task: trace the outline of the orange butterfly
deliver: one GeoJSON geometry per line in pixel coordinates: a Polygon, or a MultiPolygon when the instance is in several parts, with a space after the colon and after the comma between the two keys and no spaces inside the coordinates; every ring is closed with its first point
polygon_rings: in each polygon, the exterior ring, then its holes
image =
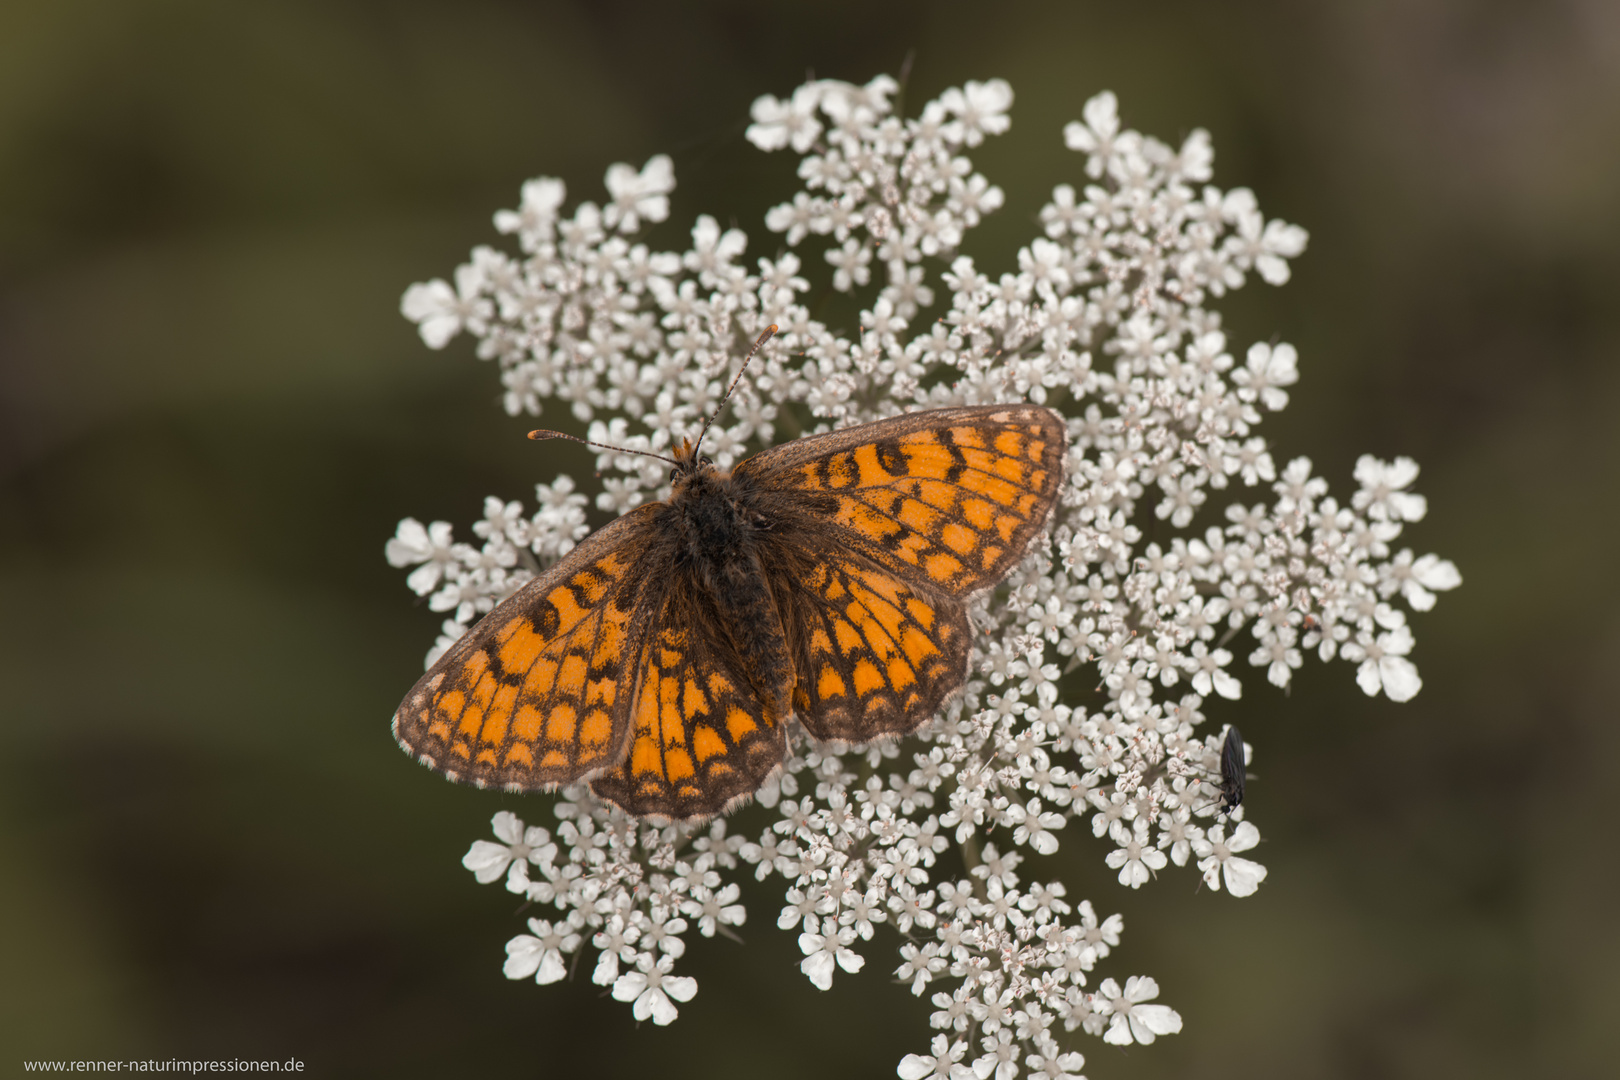
{"type": "Polygon", "coordinates": [[[816,739],[861,743],[916,731],[964,681],[972,640],[964,602],[1004,578],[1045,526],[1061,488],[1067,449],[1066,424],[1054,410],[1032,405],[993,405],[925,411],[785,443],[722,472],[698,452],[704,432],[674,451],[670,501],[641,505],[601,529],[483,618],[427,671],[392,718],[395,736],[408,753],[453,780],[523,792],[589,779],[595,793],[636,815],[685,820],[721,813],[753,794],[783,762],[790,716],[816,739]]]}

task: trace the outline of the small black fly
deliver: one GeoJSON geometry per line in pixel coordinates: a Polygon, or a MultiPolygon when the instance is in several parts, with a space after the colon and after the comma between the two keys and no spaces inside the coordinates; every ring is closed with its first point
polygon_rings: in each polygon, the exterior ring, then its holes
{"type": "Polygon", "coordinates": [[[1220,812],[1224,817],[1243,802],[1246,773],[1244,743],[1238,729],[1229,725],[1220,756],[1221,780],[1220,790],[1221,796],[1220,812]]]}

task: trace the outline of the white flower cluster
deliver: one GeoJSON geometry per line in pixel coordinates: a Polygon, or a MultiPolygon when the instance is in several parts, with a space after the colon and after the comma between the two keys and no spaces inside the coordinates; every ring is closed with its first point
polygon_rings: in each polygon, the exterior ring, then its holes
{"type": "Polygon", "coordinates": [[[428,596],[431,611],[455,613],[443,624],[443,632],[427,655],[426,666],[431,666],[470,625],[534,576],[535,572],[566,554],[588,533],[584,509],[586,497],[575,492],[573,480],[564,474],[552,484],[537,484],[538,512],[525,518],[521,504],[489,496],[485,501],[485,518],[472,526],[475,535],[485,540],[481,547],[453,542],[451,524],[437,521],[426,527],[411,517],[400,522],[396,535],[385,544],[385,558],[395,567],[414,566],[406,583],[418,596],[428,596]]]}
{"type": "MultiPolygon", "coordinates": [[[[731,834],[726,820],[655,827],[573,788],[558,801],[556,835],[497,813],[495,842],[477,841],[463,862],[476,876],[558,910],[508,945],[507,976],[556,982],[588,941],[598,952],[592,979],[660,1025],[698,988],[671,971],[692,928],[707,937],[743,922],[738,873],[785,885],[779,927],[800,932],[804,974],[820,989],[864,966],[863,947],[887,924],[899,942],[898,980],[936,1005],[931,1051],[901,1061],[900,1077],[1074,1077],[1083,1062],[1062,1033],[1081,1031],[1115,1044],[1148,1043],[1182,1025],[1150,977],[1092,979],[1120,939],[1122,920],[1019,868],[1054,851],[1070,822],[1087,822],[1121,883],[1136,889],[1169,864],[1194,862],[1209,887],[1250,896],[1267,871],[1242,855],[1260,841],[1242,809],[1217,819],[1220,732],[1205,733],[1205,702],[1241,696],[1240,653],[1275,686],[1286,686],[1307,651],[1352,662],[1362,690],[1404,702],[1420,689],[1404,605],[1421,612],[1461,580],[1451,562],[1393,548],[1405,524],[1424,516],[1414,462],[1361,459],[1350,501],[1334,499],[1303,457],[1279,467],[1256,429],[1264,412],[1284,408],[1299,360],[1292,346],[1256,344],[1235,360],[1209,300],[1243,285],[1250,271],[1280,285],[1307,241],[1303,229],[1263,218],[1250,191],[1214,189],[1209,135],[1197,130],[1177,148],[1119,126],[1113,94],[1098,94],[1063,136],[1085,159],[1085,185],[1059,185],[1041,215],[1045,233],[1017,253],[1017,270],[993,275],[959,252],[964,235],[1003,199],[962,152],[1007,129],[1012,90],[1000,79],[948,91],[910,120],[893,114],[894,80],[882,76],[863,87],[824,79],[755,103],[748,138],[761,149],[798,152],[803,188],[766,216],[782,247],[748,264],[745,235],[699,217],[687,252],[651,252],[635,235],[669,214],[670,159],[608,170],[608,204],[582,203],[564,218],[561,181],[536,179],[496,227],[517,237],[520,256],[479,247],[455,281],[412,286],[402,307],[434,348],[466,330],[500,366],[508,411],[538,413],[544,399],[565,400],[596,442],[653,451],[694,430],[719,401],[735,361],[767,323],[781,326],[704,444],[721,468],[777,439],[933,406],[1035,400],[1070,417],[1069,483],[1046,544],[974,611],[979,646],[964,694],[918,737],[859,749],[797,740],[784,771],[757,794],[771,818],[757,834],[731,834]],[[858,333],[841,334],[810,316],[811,264],[860,304],[858,333]],[[1237,485],[1272,494],[1205,507],[1237,485]]],[[[482,548],[453,543],[449,524],[404,521],[386,553],[436,611],[455,612],[429,662],[475,619],[584,534],[583,498],[563,476],[541,490],[538,514],[492,497],[476,530],[482,548]]],[[[598,508],[618,513],[668,492],[665,466],[642,456],[602,451],[598,508]]]]}

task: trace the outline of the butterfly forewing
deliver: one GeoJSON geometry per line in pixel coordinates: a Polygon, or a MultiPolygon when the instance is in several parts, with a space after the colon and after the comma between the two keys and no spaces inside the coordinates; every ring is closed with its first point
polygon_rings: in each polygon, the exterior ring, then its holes
{"type": "Polygon", "coordinates": [[[658,578],[645,566],[651,507],[643,507],[611,523],[492,611],[435,663],[411,691],[394,718],[395,736],[408,751],[453,779],[518,790],[550,787],[604,771],[624,758],[630,734],[628,699],[634,668],[626,662],[634,654],[645,622],[643,594],[658,578]]]}
{"type": "Polygon", "coordinates": [[[951,595],[965,595],[998,583],[1022,557],[1032,538],[1044,528],[1062,485],[1067,442],[1062,416],[1041,406],[994,405],[937,410],[907,415],[784,444],[739,464],[736,475],[768,488],[821,496],[832,538],[854,547],[885,554],[911,570],[910,578],[951,595]]]}

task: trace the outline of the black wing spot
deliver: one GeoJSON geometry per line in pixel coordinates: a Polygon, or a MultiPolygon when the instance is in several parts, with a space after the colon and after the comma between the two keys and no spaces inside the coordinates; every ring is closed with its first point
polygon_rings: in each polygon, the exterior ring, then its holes
{"type": "Polygon", "coordinates": [[[941,443],[946,447],[951,459],[951,464],[948,468],[945,479],[947,483],[955,484],[959,482],[961,477],[967,466],[967,462],[960,448],[956,445],[953,433],[949,428],[944,428],[939,433],[941,443]]]}
{"type": "Polygon", "coordinates": [[[892,477],[904,476],[908,473],[907,460],[901,451],[898,442],[893,439],[885,439],[876,443],[874,447],[878,462],[881,468],[892,477]]]}
{"type": "Polygon", "coordinates": [[[815,469],[818,486],[824,489],[831,487],[831,455],[820,458],[815,464],[815,469]]]}
{"type": "Polygon", "coordinates": [[[570,591],[577,607],[582,611],[589,611],[593,605],[587,585],[597,583],[599,579],[588,572],[583,572],[566,583],[565,587],[570,591]]]}
{"type": "Polygon", "coordinates": [[[560,615],[554,604],[549,599],[544,601],[539,609],[535,622],[543,637],[549,640],[557,634],[560,624],[560,615]]]}

